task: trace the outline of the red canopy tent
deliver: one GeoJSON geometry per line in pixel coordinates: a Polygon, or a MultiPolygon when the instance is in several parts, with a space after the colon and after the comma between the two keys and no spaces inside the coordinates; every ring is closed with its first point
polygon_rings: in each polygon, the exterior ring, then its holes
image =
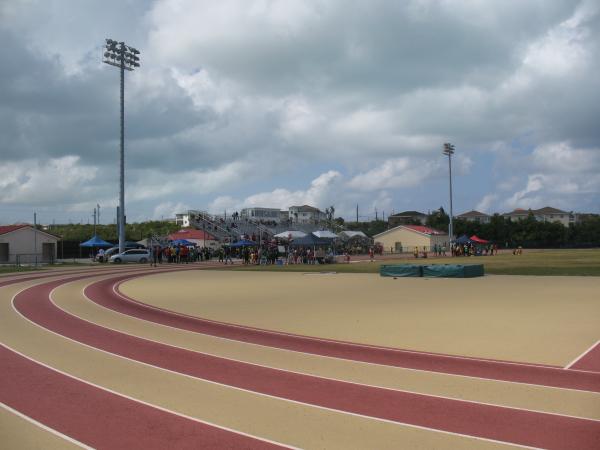
{"type": "Polygon", "coordinates": [[[475,235],[474,235],[470,237],[470,240],[476,243],[481,244],[488,244],[489,242],[488,240],[482,239],[475,235]]]}

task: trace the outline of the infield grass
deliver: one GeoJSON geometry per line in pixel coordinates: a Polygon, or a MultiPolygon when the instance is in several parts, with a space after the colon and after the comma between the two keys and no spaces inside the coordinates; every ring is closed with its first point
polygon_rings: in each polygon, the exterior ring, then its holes
{"type": "Polygon", "coordinates": [[[600,276],[600,249],[556,250],[525,250],[522,255],[502,254],[494,256],[442,258],[412,259],[403,258],[393,259],[380,259],[370,263],[365,255],[366,261],[353,262],[349,264],[306,265],[306,264],[276,266],[270,265],[254,266],[234,266],[233,270],[297,272],[311,272],[332,271],[344,273],[378,273],[382,264],[484,264],[486,274],[553,276],[600,276]]]}

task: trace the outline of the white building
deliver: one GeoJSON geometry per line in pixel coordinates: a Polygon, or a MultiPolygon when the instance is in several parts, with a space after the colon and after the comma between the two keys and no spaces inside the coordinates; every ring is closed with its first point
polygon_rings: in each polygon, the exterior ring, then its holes
{"type": "Polygon", "coordinates": [[[474,210],[467,212],[456,216],[457,219],[461,219],[472,222],[481,223],[490,223],[491,216],[487,214],[474,210]]]}
{"type": "Polygon", "coordinates": [[[26,224],[18,225],[0,226],[0,263],[9,263],[14,264],[18,263],[53,262],[57,259],[57,243],[61,238],[40,230],[36,230],[33,226],[26,224]]]}
{"type": "Polygon", "coordinates": [[[289,219],[292,223],[309,224],[314,224],[319,223],[326,220],[326,214],[317,208],[307,205],[300,206],[291,206],[289,209],[289,219]]]}
{"type": "Polygon", "coordinates": [[[546,222],[558,222],[568,227],[570,223],[575,223],[579,217],[575,214],[547,206],[536,210],[528,209],[530,210],[520,209],[516,209],[512,212],[503,214],[504,217],[513,221],[526,219],[529,215],[531,213],[537,221],[546,222]]]}
{"type": "Polygon", "coordinates": [[[280,210],[281,209],[277,208],[251,207],[253,208],[245,208],[240,210],[240,216],[242,219],[246,219],[254,221],[272,221],[278,223],[280,223],[282,215],[280,210]]]}
{"type": "Polygon", "coordinates": [[[208,216],[208,212],[197,210],[189,210],[184,213],[180,213],[176,214],[175,223],[185,228],[191,226],[190,222],[196,216],[208,216]]]}

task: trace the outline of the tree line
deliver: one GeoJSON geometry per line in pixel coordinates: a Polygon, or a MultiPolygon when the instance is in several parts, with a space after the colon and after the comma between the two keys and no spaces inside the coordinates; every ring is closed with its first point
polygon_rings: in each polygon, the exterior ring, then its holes
{"type": "MultiPolygon", "coordinates": [[[[126,240],[139,241],[152,236],[154,234],[161,236],[169,234],[179,230],[181,227],[173,222],[161,221],[149,221],[146,222],[126,224],[125,230],[126,240]]],[[[83,242],[89,240],[94,234],[94,225],[85,224],[61,224],[59,225],[50,225],[47,231],[62,238],[64,241],[72,241],[83,242]]],[[[118,242],[118,232],[116,224],[110,224],[106,225],[96,225],[96,234],[103,239],[110,242],[118,242]]]]}
{"type": "MultiPolygon", "coordinates": [[[[492,241],[502,247],[507,246],[512,248],[520,245],[528,248],[591,247],[600,247],[600,215],[587,215],[579,222],[565,226],[559,222],[545,222],[537,221],[531,212],[525,219],[513,221],[498,214],[491,216],[489,223],[481,223],[469,221],[462,219],[453,219],[453,229],[455,236],[467,235],[468,237],[476,235],[484,239],[492,241]]],[[[378,220],[367,222],[344,222],[340,217],[336,221],[350,230],[362,231],[370,237],[389,229],[388,222],[378,220]]],[[[432,228],[444,231],[448,230],[449,216],[442,207],[428,215],[425,224],[432,228]]],[[[408,224],[422,225],[418,220],[408,224]]]]}

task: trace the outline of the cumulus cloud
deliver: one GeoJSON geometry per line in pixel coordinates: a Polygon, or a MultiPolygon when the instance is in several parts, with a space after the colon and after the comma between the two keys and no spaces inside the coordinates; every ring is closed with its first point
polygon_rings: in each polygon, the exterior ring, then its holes
{"type": "Polygon", "coordinates": [[[10,204],[26,204],[30,205],[42,203],[59,204],[70,198],[74,192],[84,193],[91,190],[92,184],[97,181],[98,170],[94,167],[81,165],[79,156],[67,156],[59,158],[54,158],[46,161],[34,160],[24,160],[18,164],[9,162],[0,166],[0,202],[10,204]]]}
{"type": "MultiPolygon", "coordinates": [[[[53,164],[71,164],[73,191],[59,190],[45,197],[69,218],[68,212],[93,205],[98,199],[114,205],[118,158],[118,71],[99,62],[104,37],[122,39],[141,50],[142,67],[126,77],[126,158],[128,211],[138,211],[138,217],[153,216],[168,205],[220,210],[249,205],[285,207],[293,203],[335,204],[350,215],[357,202],[364,210],[380,205],[398,210],[410,207],[423,209],[440,206],[436,183],[422,183],[447,173],[440,151],[443,142],[452,141],[457,147],[454,169],[468,191],[491,192],[481,199],[457,194],[457,209],[471,210],[476,202],[490,209],[545,200],[574,205],[570,209],[599,209],[598,156],[600,129],[596,123],[600,113],[600,9],[594,0],[476,2],[470,1],[359,1],[171,0],[108,2],[97,5],[36,1],[0,3],[0,58],[11,63],[0,65],[0,153],[4,168],[16,167],[15,175],[7,175],[0,203],[15,210],[29,202],[38,186],[23,174],[27,163],[40,172],[60,172],[53,164]],[[485,178],[496,184],[495,193],[480,185],[485,178]],[[95,176],[91,179],[77,179],[80,169],[95,176]],[[127,26],[128,17],[140,17],[136,27],[127,26]],[[117,6],[124,14],[110,16],[117,6]]],[[[1,220],[17,220],[16,213],[1,220]]]]}

